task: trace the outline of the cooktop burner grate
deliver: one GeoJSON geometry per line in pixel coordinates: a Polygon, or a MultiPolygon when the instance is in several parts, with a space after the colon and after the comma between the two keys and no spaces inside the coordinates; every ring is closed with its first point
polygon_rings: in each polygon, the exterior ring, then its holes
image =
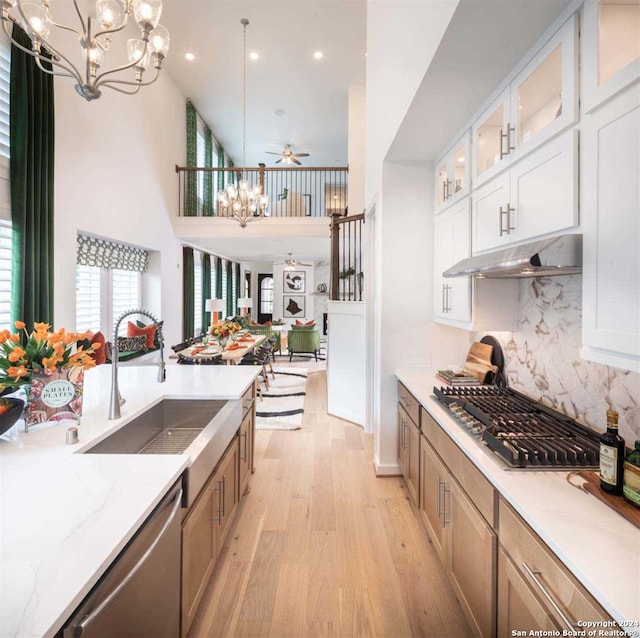
{"type": "Polygon", "coordinates": [[[448,387],[434,388],[434,392],[439,401],[448,407],[464,425],[474,433],[478,434],[488,447],[503,458],[510,467],[540,469],[597,469],[599,465],[599,435],[570,418],[509,388],[499,388],[495,386],[473,386],[469,387],[448,387]]]}

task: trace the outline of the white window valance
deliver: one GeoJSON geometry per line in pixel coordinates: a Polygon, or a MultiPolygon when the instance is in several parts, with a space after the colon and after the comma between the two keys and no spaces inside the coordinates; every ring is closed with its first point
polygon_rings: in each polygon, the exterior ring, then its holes
{"type": "Polygon", "coordinates": [[[87,266],[95,266],[105,268],[143,272],[147,271],[149,255],[146,250],[133,246],[78,233],[77,238],[77,264],[87,266]]]}

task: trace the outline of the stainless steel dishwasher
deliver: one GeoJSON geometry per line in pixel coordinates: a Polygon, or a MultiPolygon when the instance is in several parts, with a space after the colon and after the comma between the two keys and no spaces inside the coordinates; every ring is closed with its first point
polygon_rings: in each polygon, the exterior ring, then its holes
{"type": "Polygon", "coordinates": [[[178,638],[180,630],[180,594],[181,532],[179,511],[182,499],[182,484],[179,480],[169,491],[79,607],[65,626],[63,632],[64,638],[122,638],[129,637],[178,638]]]}

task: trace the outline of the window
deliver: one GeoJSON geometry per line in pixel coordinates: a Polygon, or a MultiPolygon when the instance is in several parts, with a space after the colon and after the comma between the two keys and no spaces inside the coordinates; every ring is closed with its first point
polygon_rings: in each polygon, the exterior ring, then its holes
{"type": "Polygon", "coordinates": [[[11,225],[9,221],[0,219],[0,330],[7,329],[12,329],[11,320],[12,260],[12,248],[11,225]]]}
{"type": "MultiPolygon", "coordinates": [[[[76,330],[80,332],[89,330],[93,332],[102,331],[108,341],[110,340],[117,320],[125,311],[141,307],[141,286],[142,280],[141,273],[137,271],[101,268],[96,266],[77,265],[76,278],[76,330]]],[[[126,335],[126,322],[122,323],[119,330],[119,335],[126,335]]]]}
{"type": "Polygon", "coordinates": [[[10,86],[11,46],[4,32],[1,32],[0,39],[0,156],[4,158],[10,158],[9,108],[10,86]]]}
{"type": "Polygon", "coordinates": [[[87,330],[94,332],[100,331],[102,326],[101,315],[101,271],[100,267],[77,265],[76,288],[76,331],[83,332],[87,330]]]}
{"type": "Polygon", "coordinates": [[[233,263],[232,268],[232,300],[233,314],[235,315],[237,312],[237,269],[233,263]]]}
{"type": "MultiPolygon", "coordinates": [[[[197,119],[196,138],[196,165],[199,167],[206,167],[205,152],[205,125],[202,119],[198,115],[197,119]]],[[[205,171],[197,171],[197,197],[198,215],[202,215],[204,206],[204,181],[205,171]]]]}
{"type": "Polygon", "coordinates": [[[215,257],[209,255],[207,256],[211,261],[211,265],[210,274],[211,272],[210,291],[211,291],[210,298],[216,298],[216,280],[217,276],[216,269],[216,263],[217,261],[215,257]]]}
{"type": "Polygon", "coordinates": [[[201,252],[194,250],[194,331],[193,335],[198,335],[202,333],[203,329],[202,322],[202,260],[203,256],[201,252]]]}
{"type": "Polygon", "coordinates": [[[220,274],[222,282],[222,297],[226,302],[227,296],[227,277],[226,260],[223,259],[221,262],[221,272],[220,274]]]}
{"type": "MultiPolygon", "coordinates": [[[[141,304],[141,273],[137,271],[111,269],[103,269],[107,271],[107,276],[110,286],[110,290],[112,326],[114,327],[117,320],[122,314],[128,310],[140,308],[141,304]]],[[[120,335],[126,335],[126,321],[120,326],[120,335]]]]}
{"type": "Polygon", "coordinates": [[[260,314],[273,314],[274,282],[272,277],[264,277],[260,283],[260,314]]]}

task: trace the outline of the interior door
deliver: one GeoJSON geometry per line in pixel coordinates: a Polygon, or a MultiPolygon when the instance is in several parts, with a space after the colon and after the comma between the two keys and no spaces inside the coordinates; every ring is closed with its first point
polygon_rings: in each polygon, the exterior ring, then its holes
{"type": "Polygon", "coordinates": [[[274,286],[274,281],[273,276],[270,272],[266,274],[258,274],[258,312],[257,314],[259,323],[264,323],[272,320],[273,314],[274,286]]]}

